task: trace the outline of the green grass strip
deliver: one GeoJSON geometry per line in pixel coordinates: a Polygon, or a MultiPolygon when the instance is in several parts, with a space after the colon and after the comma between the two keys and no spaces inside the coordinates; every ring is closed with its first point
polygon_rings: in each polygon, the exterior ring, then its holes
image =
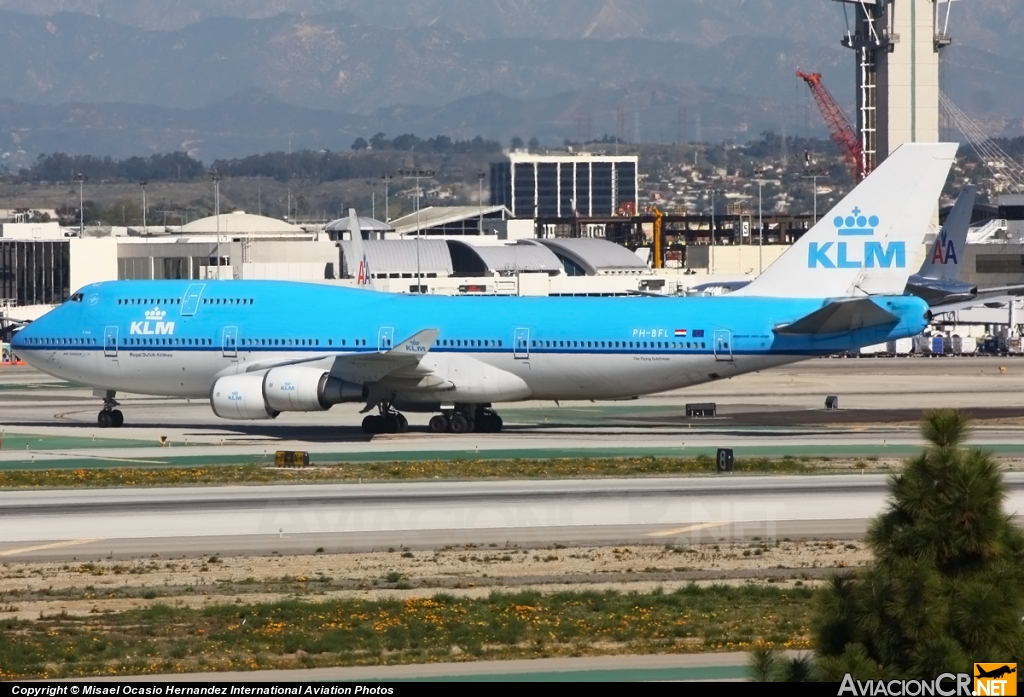
{"type": "MultiPolygon", "coordinates": [[[[0,470],[0,488],[27,488],[153,486],[201,484],[431,480],[592,477],[599,476],[619,477],[694,474],[710,474],[716,471],[715,459],[708,455],[689,458],[648,457],[622,458],[589,458],[585,457],[539,460],[524,459],[504,460],[469,459],[346,463],[295,469],[276,468],[257,464],[183,467],[83,467],[75,469],[22,469],[0,470]]],[[[751,473],[809,473],[829,466],[827,462],[815,462],[807,458],[747,458],[736,461],[736,471],[751,473]]]]}
{"type": "Polygon", "coordinates": [[[807,648],[811,613],[811,591],[804,588],[785,589],[762,585],[701,587],[691,585],[670,593],[564,592],[546,595],[536,592],[494,593],[484,598],[458,597],[448,594],[406,599],[305,601],[290,600],[254,605],[224,604],[195,609],[158,604],[142,610],[72,616],[63,613],[31,620],[0,620],[0,678],[15,679],[207,671],[281,669],[547,657],[552,656],[743,651],[759,640],[787,648],[807,648]]]}

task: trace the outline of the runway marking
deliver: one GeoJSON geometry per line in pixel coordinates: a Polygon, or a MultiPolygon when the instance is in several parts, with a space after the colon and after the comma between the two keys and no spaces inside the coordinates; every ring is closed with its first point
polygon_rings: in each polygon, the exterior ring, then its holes
{"type": "Polygon", "coordinates": [[[145,460],[119,457],[95,455],[84,453],[65,451],[56,452],[52,451],[29,451],[47,455],[57,458],[70,459],[92,459],[104,461],[112,461],[156,465],[167,465],[171,462],[148,459],[145,460]]]}
{"type": "Polygon", "coordinates": [[[646,534],[645,537],[670,537],[689,532],[716,527],[726,524],[731,521],[712,521],[710,522],[702,523],[674,529],[667,530],[646,534]]]}
{"type": "Polygon", "coordinates": [[[0,557],[42,550],[66,547],[84,544],[99,541],[104,538],[87,538],[89,539],[70,540],[9,550],[0,551],[0,557]]]}

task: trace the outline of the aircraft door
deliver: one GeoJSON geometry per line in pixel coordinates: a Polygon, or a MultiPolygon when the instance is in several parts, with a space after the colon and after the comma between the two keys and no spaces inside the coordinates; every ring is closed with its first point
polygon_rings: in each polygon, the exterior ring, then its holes
{"type": "Polygon", "coordinates": [[[106,326],[104,332],[104,356],[115,358],[118,356],[118,326],[106,326]]]}
{"type": "Polygon", "coordinates": [[[222,346],[222,354],[224,357],[233,358],[237,357],[237,345],[238,331],[237,327],[225,327],[223,331],[222,346]]]}
{"type": "Polygon", "coordinates": [[[514,358],[528,360],[530,356],[529,353],[529,340],[530,330],[527,328],[517,328],[514,334],[514,358]]]}
{"type": "Polygon", "coordinates": [[[196,314],[202,293],[205,288],[205,284],[192,284],[187,287],[186,293],[181,306],[180,314],[183,316],[192,316],[196,314]]]}
{"type": "Polygon", "coordinates": [[[381,327],[379,331],[378,340],[378,350],[383,353],[391,350],[393,343],[394,329],[391,327],[381,327]]]}
{"type": "Polygon", "coordinates": [[[714,333],[714,339],[713,348],[716,361],[729,362],[733,362],[733,355],[731,333],[729,330],[716,330],[714,333]]]}

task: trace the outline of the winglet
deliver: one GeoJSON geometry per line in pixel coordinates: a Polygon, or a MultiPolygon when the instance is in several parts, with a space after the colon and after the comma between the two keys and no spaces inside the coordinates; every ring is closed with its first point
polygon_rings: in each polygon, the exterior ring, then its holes
{"type": "Polygon", "coordinates": [[[389,356],[421,356],[430,351],[440,333],[439,329],[427,329],[419,332],[407,339],[398,343],[385,354],[389,356]]]}
{"type": "Polygon", "coordinates": [[[956,143],[909,143],[901,146],[757,278],[745,287],[735,291],[735,295],[798,298],[833,298],[870,295],[901,295],[916,263],[914,257],[922,245],[957,149],[956,143]]]}

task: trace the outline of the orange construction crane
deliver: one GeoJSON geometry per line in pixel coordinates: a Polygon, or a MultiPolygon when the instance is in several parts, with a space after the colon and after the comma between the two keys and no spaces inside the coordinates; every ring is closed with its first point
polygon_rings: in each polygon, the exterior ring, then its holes
{"type": "Polygon", "coordinates": [[[652,206],[650,211],[654,214],[653,233],[653,251],[652,266],[655,270],[663,268],[664,262],[664,253],[663,248],[664,244],[663,235],[663,214],[657,206],[652,206]]]}
{"type": "Polygon", "coordinates": [[[864,166],[863,147],[852,126],[822,82],[822,75],[818,73],[809,74],[797,71],[797,76],[803,79],[810,88],[820,111],[830,131],[831,138],[836,144],[857,182],[862,181],[869,173],[864,166]]]}

